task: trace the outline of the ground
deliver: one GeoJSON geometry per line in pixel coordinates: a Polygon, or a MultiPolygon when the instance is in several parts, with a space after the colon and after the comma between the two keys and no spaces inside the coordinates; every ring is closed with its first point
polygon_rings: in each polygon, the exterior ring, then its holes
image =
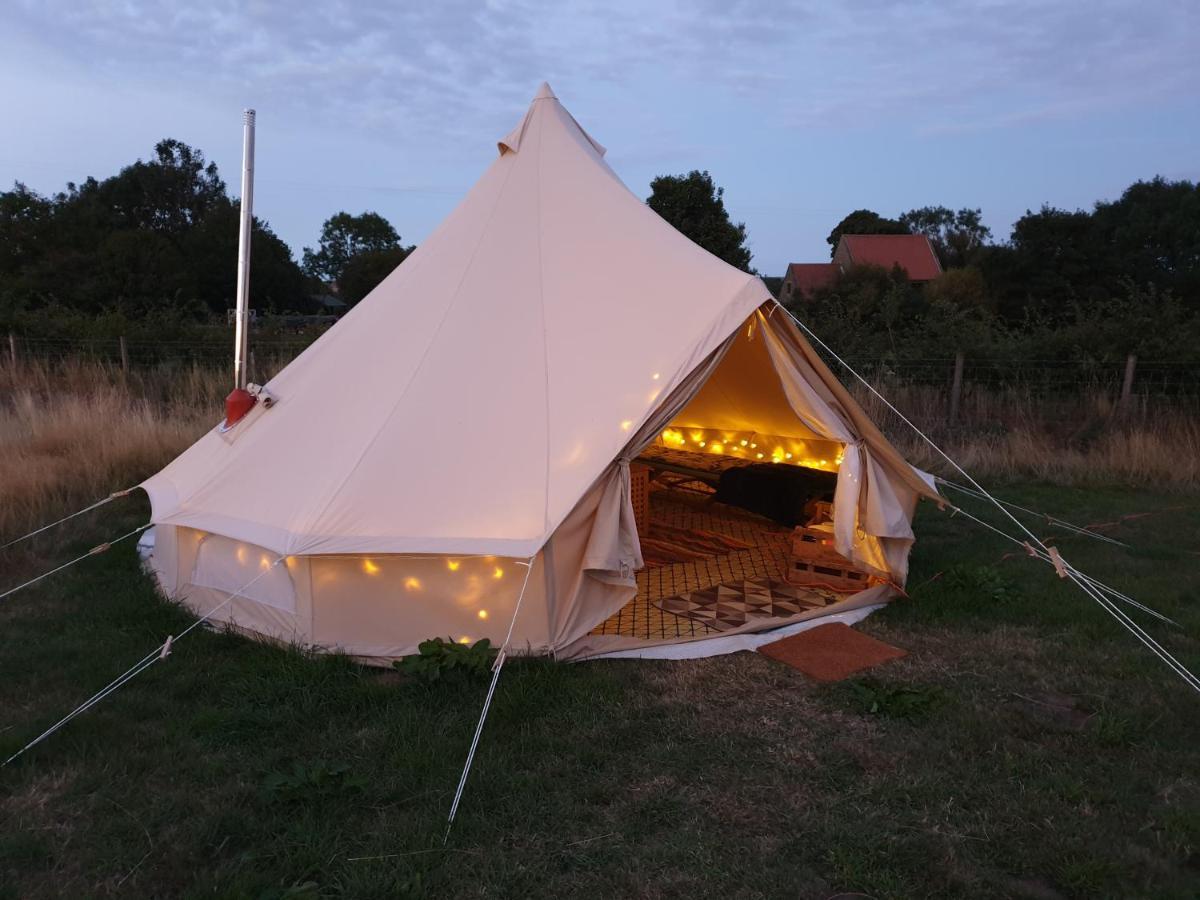
{"type": "MultiPolygon", "coordinates": [[[[337,658],[313,658],[224,634],[194,631],[171,655],[0,773],[0,896],[465,897],[1195,897],[1200,891],[1200,698],[1089,600],[1010,546],[928,505],[920,513],[909,600],[898,601],[859,627],[911,654],[850,682],[824,686],[755,653],[684,662],[514,662],[505,669],[454,831],[443,847],[445,818],[483,696],[482,685],[426,687],[337,658]]],[[[192,618],[155,597],[128,543],[3,602],[0,612],[0,752],[7,756],[192,618]]],[[[1069,537],[1058,541],[1066,558],[1180,621],[1181,629],[1138,618],[1192,669],[1200,668],[1200,506],[1192,499],[1141,492],[1008,486],[1011,498],[1086,523],[1113,523],[1127,513],[1149,513],[1108,527],[1131,551],[1069,537]]],[[[108,507],[38,554],[60,560],[137,524],[143,509],[108,507]]],[[[33,560],[10,553],[0,584],[9,584],[33,560]]]]}

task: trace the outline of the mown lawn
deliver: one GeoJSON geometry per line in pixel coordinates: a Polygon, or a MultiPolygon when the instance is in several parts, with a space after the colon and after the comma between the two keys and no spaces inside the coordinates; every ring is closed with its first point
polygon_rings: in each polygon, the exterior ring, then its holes
{"type": "MultiPolygon", "coordinates": [[[[928,507],[919,516],[910,601],[896,602],[858,627],[911,653],[854,682],[823,686],[754,653],[688,662],[513,663],[505,669],[456,828],[443,848],[445,818],[483,696],[483,688],[429,688],[337,658],[311,658],[225,634],[194,631],[173,655],[0,773],[0,896],[435,897],[1068,897],[1194,897],[1200,894],[1200,698],[1054,572],[971,525],[928,507]]],[[[192,619],[155,597],[128,544],[4,602],[0,614],[0,753],[8,755],[192,619]]],[[[1058,541],[1068,559],[1180,621],[1179,631],[1140,617],[1187,665],[1200,669],[1200,512],[1194,499],[1134,492],[1009,487],[1009,497],[1087,524],[1147,512],[1108,531],[1135,546],[1130,552],[1070,537],[1058,541]]],[[[138,523],[139,510],[109,508],[61,544],[41,544],[43,558],[61,559],[138,523]]],[[[11,553],[0,561],[5,586],[34,561],[11,553]]]]}

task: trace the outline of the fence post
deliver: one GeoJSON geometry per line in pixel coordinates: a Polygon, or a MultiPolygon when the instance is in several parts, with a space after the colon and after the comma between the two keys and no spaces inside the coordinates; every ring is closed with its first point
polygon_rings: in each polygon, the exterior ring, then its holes
{"type": "Polygon", "coordinates": [[[129,365],[128,358],[126,339],[124,335],[119,336],[119,348],[121,367],[123,374],[127,374],[129,365]]]}
{"type": "Polygon", "coordinates": [[[1136,354],[1128,354],[1125,366],[1123,383],[1122,386],[1119,407],[1122,412],[1127,412],[1131,400],[1133,383],[1135,375],[1137,358],[1136,354]]]}
{"type": "Polygon", "coordinates": [[[956,421],[958,416],[961,396],[964,362],[964,351],[957,351],[955,359],[950,397],[949,414],[949,422],[952,426],[956,421]]]}

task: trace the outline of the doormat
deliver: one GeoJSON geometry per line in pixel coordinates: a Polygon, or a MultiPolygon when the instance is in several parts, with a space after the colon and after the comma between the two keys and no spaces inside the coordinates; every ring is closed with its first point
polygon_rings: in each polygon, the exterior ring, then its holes
{"type": "Polygon", "coordinates": [[[740,550],[751,549],[753,545],[726,535],[711,531],[678,527],[651,520],[647,534],[639,537],[644,562],[647,567],[663,566],[727,554],[740,550]]]}
{"type": "Polygon", "coordinates": [[[775,579],[751,578],[735,582],[719,584],[654,601],[654,605],[665,612],[700,622],[718,631],[726,631],[742,627],[754,619],[784,619],[837,602],[841,597],[833,592],[817,588],[797,587],[775,579]]]}
{"type": "Polygon", "coordinates": [[[855,673],[890,660],[906,656],[907,652],[861,633],[842,623],[828,623],[759,647],[758,651],[764,655],[793,667],[815,680],[826,682],[839,681],[855,673]]]}

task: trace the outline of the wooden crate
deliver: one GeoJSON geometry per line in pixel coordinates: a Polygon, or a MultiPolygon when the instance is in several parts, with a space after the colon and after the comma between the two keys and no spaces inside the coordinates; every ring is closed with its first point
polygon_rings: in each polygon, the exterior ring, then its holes
{"type": "Polygon", "coordinates": [[[793,585],[826,587],[838,592],[855,592],[866,589],[870,583],[870,576],[855,567],[834,549],[834,538],[829,530],[800,526],[793,530],[792,549],[786,580],[793,585]]]}
{"type": "Polygon", "coordinates": [[[650,492],[649,488],[651,469],[647,466],[634,463],[630,465],[630,484],[631,498],[637,530],[641,534],[646,534],[649,526],[649,508],[650,492]]]}

